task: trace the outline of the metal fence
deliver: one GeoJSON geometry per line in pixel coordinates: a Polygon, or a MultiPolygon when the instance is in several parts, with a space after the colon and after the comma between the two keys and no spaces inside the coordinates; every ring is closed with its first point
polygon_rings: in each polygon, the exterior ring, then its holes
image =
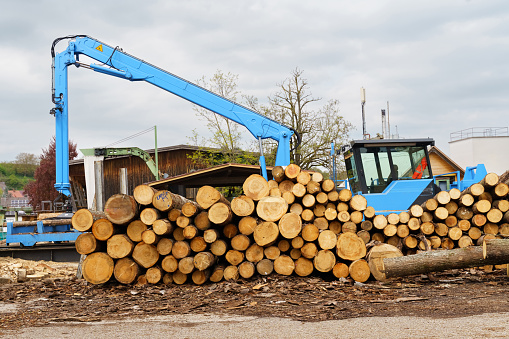
{"type": "Polygon", "coordinates": [[[492,137],[505,136],[509,136],[509,127],[472,127],[474,128],[465,129],[460,131],[454,132],[450,134],[450,141],[456,141],[476,137],[492,137]]]}

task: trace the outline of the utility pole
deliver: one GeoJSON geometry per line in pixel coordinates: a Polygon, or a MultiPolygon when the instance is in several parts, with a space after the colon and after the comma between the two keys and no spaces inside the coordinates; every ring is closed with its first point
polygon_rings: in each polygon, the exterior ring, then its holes
{"type": "Polygon", "coordinates": [[[367,136],[366,129],[365,112],[364,108],[366,101],[365,90],[362,86],[361,88],[361,101],[362,117],[363,135],[363,139],[366,139],[366,134],[367,136]]]}

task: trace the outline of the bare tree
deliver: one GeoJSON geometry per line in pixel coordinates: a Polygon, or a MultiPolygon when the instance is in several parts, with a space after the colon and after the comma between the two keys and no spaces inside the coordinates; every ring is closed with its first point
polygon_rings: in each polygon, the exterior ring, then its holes
{"type": "MultiPolygon", "coordinates": [[[[304,169],[309,169],[313,167],[328,167],[330,155],[331,141],[340,146],[347,142],[349,137],[349,131],[353,129],[353,125],[345,120],[339,113],[339,100],[330,100],[318,110],[311,108],[322,99],[313,97],[309,90],[308,82],[303,76],[303,71],[297,68],[292,71],[291,76],[279,85],[279,91],[270,98],[270,107],[262,109],[267,116],[287,126],[291,127],[300,134],[302,140],[301,145],[291,152],[291,161],[304,169]]],[[[295,139],[291,139],[291,147],[294,148],[295,139]]]]}

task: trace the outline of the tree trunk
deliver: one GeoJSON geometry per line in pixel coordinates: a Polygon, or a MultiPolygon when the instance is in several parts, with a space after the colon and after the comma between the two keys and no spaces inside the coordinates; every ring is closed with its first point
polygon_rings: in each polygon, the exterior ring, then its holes
{"type": "Polygon", "coordinates": [[[278,221],[283,215],[287,213],[288,209],[288,204],[283,198],[279,197],[272,197],[268,196],[260,199],[257,205],[256,209],[257,215],[261,218],[266,221],[278,221]]]}
{"type": "Polygon", "coordinates": [[[337,249],[337,255],[341,258],[345,260],[349,260],[354,261],[363,258],[366,254],[366,246],[363,240],[354,233],[349,232],[347,233],[343,233],[339,235],[336,247],[337,249]]]}
{"type": "Polygon", "coordinates": [[[314,258],[313,263],[317,271],[322,272],[329,272],[332,270],[336,263],[336,258],[333,252],[329,250],[320,250],[314,258]]]}
{"type": "Polygon", "coordinates": [[[471,267],[479,267],[487,265],[500,264],[508,262],[508,257],[502,258],[495,256],[489,259],[489,254],[485,259],[483,256],[483,247],[479,246],[471,246],[473,247],[459,248],[450,250],[436,251],[428,251],[417,254],[395,258],[387,258],[383,259],[381,271],[384,272],[387,278],[400,277],[411,275],[424,274],[432,272],[442,271],[452,269],[459,269],[471,267]]]}
{"type": "Polygon", "coordinates": [[[279,274],[288,276],[292,274],[295,268],[295,264],[292,258],[287,255],[280,255],[279,257],[274,260],[274,271],[279,274]]]}
{"type": "Polygon", "coordinates": [[[114,261],[107,253],[101,252],[95,252],[88,255],[85,259],[82,264],[82,274],[86,281],[92,284],[101,284],[107,282],[112,277],[114,268],[114,261]]]}
{"type": "Polygon", "coordinates": [[[308,276],[312,274],[314,270],[314,268],[313,261],[303,257],[299,257],[301,258],[296,259],[294,265],[295,263],[295,267],[294,272],[299,276],[308,276]]]}
{"type": "Polygon", "coordinates": [[[265,276],[269,275],[273,272],[274,268],[274,265],[272,260],[266,259],[261,259],[263,260],[259,261],[256,265],[257,272],[261,275],[265,276]]]}
{"type": "Polygon", "coordinates": [[[99,252],[105,249],[105,243],[97,240],[92,233],[83,233],[79,235],[75,242],[75,246],[76,250],[79,254],[86,255],[95,252],[99,252]]]}
{"type": "Polygon", "coordinates": [[[146,278],[148,283],[152,284],[156,284],[160,282],[161,281],[163,276],[163,272],[161,268],[157,266],[153,266],[149,268],[148,268],[145,274],[145,278],[146,278]]]}
{"type": "Polygon", "coordinates": [[[255,207],[254,200],[244,195],[240,195],[242,196],[236,197],[234,198],[231,203],[231,209],[234,214],[238,216],[244,217],[253,214],[255,207]]]}
{"type": "Polygon", "coordinates": [[[128,226],[126,232],[129,238],[134,242],[141,242],[141,236],[144,231],[147,230],[147,225],[146,225],[142,222],[139,220],[133,220],[128,226]]]}
{"type": "Polygon", "coordinates": [[[208,219],[213,223],[217,225],[224,225],[228,223],[232,220],[233,216],[232,209],[231,211],[230,205],[222,202],[218,202],[213,205],[212,205],[208,211],[208,219]]]}
{"type": "Polygon", "coordinates": [[[165,256],[170,254],[173,246],[174,240],[169,238],[161,238],[157,244],[156,248],[158,252],[161,256],[165,256]]]}
{"type": "Polygon", "coordinates": [[[198,214],[201,210],[201,208],[198,203],[197,203],[193,201],[188,201],[183,205],[181,209],[181,213],[185,216],[190,218],[193,217],[198,214]]]}
{"type": "MultiPolygon", "coordinates": [[[[72,227],[78,231],[83,232],[89,231],[95,221],[97,220],[106,218],[106,214],[104,212],[85,209],[81,209],[76,211],[72,217],[71,221],[72,227]]],[[[43,223],[44,225],[44,220],[43,223]]]]}
{"type": "Polygon", "coordinates": [[[140,242],[134,248],[132,255],[133,260],[141,266],[145,268],[148,268],[156,264],[159,258],[159,254],[155,245],[147,244],[140,242]]]}
{"type": "Polygon", "coordinates": [[[130,258],[123,258],[116,261],[114,268],[114,276],[117,281],[123,284],[130,284],[134,282],[139,276],[141,271],[138,264],[137,264],[130,258]]]}
{"type": "Polygon", "coordinates": [[[243,186],[243,191],[245,195],[255,201],[258,201],[264,197],[267,197],[269,194],[269,188],[268,183],[262,175],[256,174],[252,174],[244,181],[243,186]]]}
{"type": "Polygon", "coordinates": [[[172,255],[166,255],[161,262],[161,268],[165,271],[171,273],[175,272],[178,268],[178,260],[172,255]]]}
{"type": "Polygon", "coordinates": [[[181,209],[186,202],[190,202],[190,200],[166,190],[160,190],[154,195],[152,205],[157,209],[163,212],[167,212],[173,209],[181,209]]]}
{"type": "Polygon", "coordinates": [[[152,187],[148,185],[143,184],[135,187],[133,194],[134,199],[140,204],[143,205],[148,205],[152,204],[154,194],[158,191],[152,187]]]}
{"type": "Polygon", "coordinates": [[[155,234],[162,236],[171,234],[174,228],[172,223],[167,219],[157,219],[152,225],[152,230],[153,230],[155,234]]]}
{"type": "Polygon", "coordinates": [[[105,241],[115,234],[119,233],[119,229],[117,225],[113,225],[108,219],[97,219],[93,224],[91,229],[92,233],[96,238],[98,240],[105,241]]]}
{"type": "Polygon", "coordinates": [[[107,252],[110,257],[114,259],[118,259],[126,257],[132,254],[134,249],[134,244],[126,234],[117,234],[108,239],[107,244],[107,252]]]}
{"type": "Polygon", "coordinates": [[[138,214],[138,207],[137,203],[133,197],[128,195],[122,194],[117,194],[112,196],[107,200],[105,204],[104,211],[108,219],[114,224],[123,225],[127,224],[135,218],[138,214]]]}
{"type": "Polygon", "coordinates": [[[370,273],[370,268],[366,260],[362,259],[359,259],[352,262],[349,267],[349,274],[350,276],[354,281],[363,283],[367,281],[369,278],[371,274],[370,273]]]}
{"type": "Polygon", "coordinates": [[[154,208],[147,207],[141,211],[139,217],[142,222],[147,225],[151,225],[157,220],[161,218],[161,216],[160,211],[154,208]]]}
{"type": "Polygon", "coordinates": [[[253,263],[248,261],[243,261],[238,267],[239,274],[242,278],[247,279],[251,278],[254,274],[256,272],[256,268],[254,264],[253,263]]]}

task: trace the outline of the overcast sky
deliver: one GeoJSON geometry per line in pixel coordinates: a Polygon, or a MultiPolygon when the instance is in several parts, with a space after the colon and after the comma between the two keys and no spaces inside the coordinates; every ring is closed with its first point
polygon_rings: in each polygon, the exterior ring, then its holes
{"type": "MultiPolygon", "coordinates": [[[[86,34],[188,80],[195,81],[203,76],[211,77],[217,70],[239,74],[238,89],[243,94],[256,96],[263,105],[296,67],[303,70],[313,96],[322,98],[316,109],[331,99],[340,100],[342,116],[356,126],[351,138],[362,138],[360,87],[366,88],[366,106],[367,132],[373,135],[381,132],[380,110],[386,108],[389,101],[391,132],[405,138],[434,138],[439,148],[448,154],[450,133],[474,127],[508,127],[509,120],[509,2],[502,0],[436,0],[418,1],[398,0],[256,1],[228,0],[94,1],[0,1],[0,114],[1,136],[0,161],[12,161],[21,152],[40,154],[55,133],[55,121],[51,114],[51,44],[55,38],[73,34],[86,34]]],[[[69,137],[81,148],[101,147],[157,125],[159,147],[189,143],[193,128],[204,135],[209,133],[204,122],[197,118],[190,103],[147,83],[134,83],[72,66],[69,73],[69,137]]],[[[145,149],[154,147],[154,139],[151,133],[116,146],[137,146],[145,149]]],[[[57,52],[66,49],[67,40],[57,45],[57,52]]],[[[243,129],[247,139],[252,138],[247,130],[243,129]]]]}

